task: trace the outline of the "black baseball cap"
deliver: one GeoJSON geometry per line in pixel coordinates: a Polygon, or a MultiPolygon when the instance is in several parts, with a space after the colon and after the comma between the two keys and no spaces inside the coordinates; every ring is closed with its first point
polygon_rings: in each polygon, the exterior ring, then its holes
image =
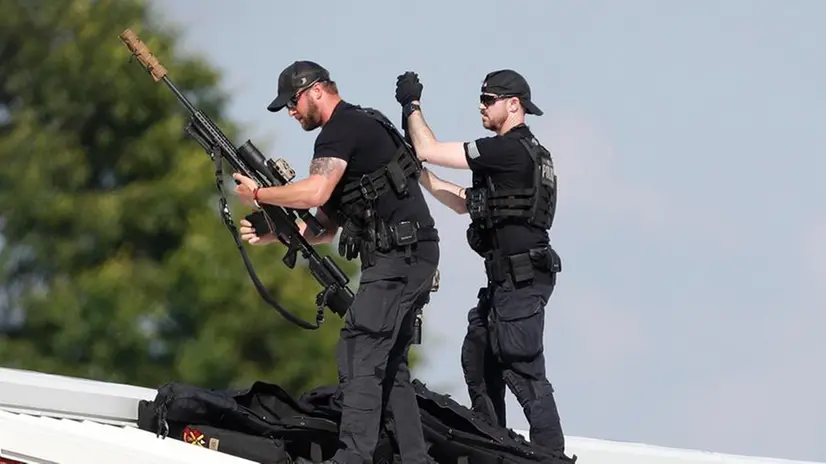
{"type": "Polygon", "coordinates": [[[481,92],[505,96],[519,97],[520,101],[528,114],[539,116],[543,115],[543,111],[531,101],[531,89],[524,77],[514,70],[507,69],[490,72],[485,78],[481,87],[481,92]]]}
{"type": "Polygon", "coordinates": [[[277,112],[284,108],[289,100],[301,89],[309,86],[316,82],[330,80],[330,76],[328,71],[320,65],[312,61],[305,61],[295,61],[284,69],[279,75],[277,95],[275,99],[268,105],[267,109],[271,112],[277,112]]]}

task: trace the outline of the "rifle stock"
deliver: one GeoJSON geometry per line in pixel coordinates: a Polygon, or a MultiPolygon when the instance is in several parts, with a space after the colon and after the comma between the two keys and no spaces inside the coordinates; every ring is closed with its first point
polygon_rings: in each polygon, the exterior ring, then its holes
{"type": "Polygon", "coordinates": [[[155,82],[163,82],[174,94],[190,115],[190,119],[183,132],[200,144],[216,165],[216,183],[221,196],[220,206],[223,220],[232,233],[254,285],[264,299],[287,319],[305,329],[317,329],[324,320],[324,306],[342,318],[354,300],[354,293],[348,288],[349,279],[329,256],[322,258],[303,236],[296,222],[299,218],[307,224],[307,229],[316,236],[324,233],[324,228],[310,211],[303,209],[295,209],[272,205],[263,205],[262,209],[269,219],[275,235],[287,248],[283,261],[288,268],[294,268],[299,254],[307,260],[310,273],[323,288],[316,298],[318,312],[315,326],[289,313],[271,297],[255,273],[236,230],[223,192],[222,161],[226,159],[232,170],[254,180],[261,188],[286,185],[296,176],[288,161],[267,159],[249,139],[237,149],[224,133],[205,113],[194,106],[170,79],[166,70],[133,31],[126,29],[119,37],[155,82]]]}

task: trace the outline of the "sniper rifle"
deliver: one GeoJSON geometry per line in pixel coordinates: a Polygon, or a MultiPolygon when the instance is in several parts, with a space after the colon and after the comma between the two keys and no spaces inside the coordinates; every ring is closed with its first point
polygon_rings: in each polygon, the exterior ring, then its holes
{"type": "Polygon", "coordinates": [[[155,82],[163,81],[191,115],[185,130],[186,135],[197,141],[215,163],[216,184],[221,196],[219,205],[223,221],[232,234],[254,285],[263,299],[289,321],[305,329],[312,330],[318,329],[324,321],[324,306],[342,318],[354,299],[353,291],[346,286],[350,280],[329,256],[321,257],[303,236],[296,222],[299,217],[306,223],[308,230],[316,236],[324,233],[324,228],[308,210],[289,208],[266,204],[262,205],[267,221],[279,241],[287,247],[283,262],[290,269],[294,268],[299,251],[307,261],[310,272],[323,288],[316,298],[317,312],[315,325],[292,314],[280,305],[269,293],[256,274],[237,231],[223,191],[223,169],[222,160],[226,160],[234,171],[254,180],[261,188],[287,185],[296,175],[285,159],[267,160],[249,139],[237,148],[206,114],[194,106],[172,82],[165,68],[133,31],[126,29],[119,37],[155,82]]]}

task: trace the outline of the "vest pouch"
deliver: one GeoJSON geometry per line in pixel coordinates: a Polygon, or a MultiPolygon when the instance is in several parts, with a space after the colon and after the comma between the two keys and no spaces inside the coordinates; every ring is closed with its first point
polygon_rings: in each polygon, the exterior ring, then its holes
{"type": "Polygon", "coordinates": [[[466,203],[469,215],[472,222],[482,221],[488,219],[487,191],[483,188],[472,188],[465,190],[466,194],[466,203]]]}
{"type": "Polygon", "coordinates": [[[534,264],[529,253],[522,253],[518,254],[512,255],[507,258],[509,267],[509,271],[515,285],[532,281],[534,278],[534,264]]]}
{"type": "Polygon", "coordinates": [[[386,166],[386,172],[394,191],[400,196],[407,196],[408,193],[406,176],[398,162],[394,160],[386,166]]]}
{"type": "Polygon", "coordinates": [[[561,258],[557,252],[553,249],[549,249],[550,254],[549,258],[550,272],[555,273],[561,273],[562,269],[562,262],[561,258]]]}
{"type": "Polygon", "coordinates": [[[561,272],[561,259],[556,251],[549,247],[548,248],[536,249],[532,249],[530,252],[530,258],[536,268],[551,273],[557,273],[561,272]]]}

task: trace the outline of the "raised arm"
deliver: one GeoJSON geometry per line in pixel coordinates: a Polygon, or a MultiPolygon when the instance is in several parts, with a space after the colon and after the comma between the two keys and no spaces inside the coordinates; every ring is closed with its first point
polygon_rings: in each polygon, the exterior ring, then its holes
{"type": "Polygon", "coordinates": [[[463,142],[442,142],[438,141],[424,119],[420,106],[420,101],[423,87],[415,73],[408,71],[397,78],[396,99],[402,106],[407,130],[414,148],[420,160],[440,166],[458,169],[469,169],[467,161],[463,142]]]}

